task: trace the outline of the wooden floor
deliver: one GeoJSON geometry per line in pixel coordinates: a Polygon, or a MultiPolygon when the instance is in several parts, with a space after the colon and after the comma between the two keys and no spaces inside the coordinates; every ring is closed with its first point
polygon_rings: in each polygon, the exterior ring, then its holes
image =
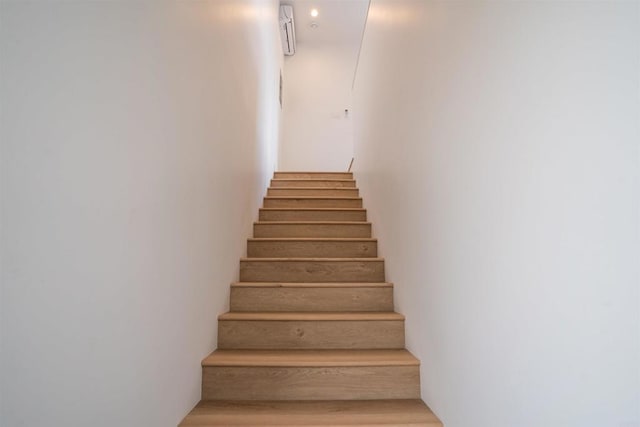
{"type": "Polygon", "coordinates": [[[185,417],[180,426],[306,426],[377,426],[432,427],[443,425],[420,398],[420,361],[404,348],[404,316],[393,311],[393,284],[386,282],[383,259],[378,257],[377,239],[373,238],[362,199],[351,173],[331,172],[276,172],[247,244],[247,257],[240,260],[240,281],[231,285],[230,311],[218,317],[218,349],[202,360],[202,401],[185,417]]]}

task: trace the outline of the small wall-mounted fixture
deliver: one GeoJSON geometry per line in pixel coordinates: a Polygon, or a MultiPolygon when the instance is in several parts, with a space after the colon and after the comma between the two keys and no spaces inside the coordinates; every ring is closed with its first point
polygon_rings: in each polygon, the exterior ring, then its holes
{"type": "Polygon", "coordinates": [[[318,10],[314,8],[314,9],[311,10],[310,15],[315,18],[316,17],[318,16],[318,10]]]}
{"type": "Polygon", "coordinates": [[[319,28],[317,27],[319,26],[317,22],[314,21],[310,23],[310,27],[313,29],[319,28]]]}
{"type": "Polygon", "coordinates": [[[293,16],[293,7],[290,5],[281,5],[280,8],[279,19],[281,39],[282,46],[284,55],[290,56],[295,54],[296,49],[295,34],[295,28],[293,16]]]}

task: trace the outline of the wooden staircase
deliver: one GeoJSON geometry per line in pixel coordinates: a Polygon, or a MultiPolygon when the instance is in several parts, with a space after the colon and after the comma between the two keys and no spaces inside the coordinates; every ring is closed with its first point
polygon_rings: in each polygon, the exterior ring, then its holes
{"type": "Polygon", "coordinates": [[[247,240],[247,258],[240,259],[240,281],[231,285],[230,312],[220,315],[218,325],[218,348],[203,361],[202,400],[185,418],[179,426],[443,426],[420,398],[419,361],[404,348],[404,316],[393,311],[393,284],[385,282],[384,260],[377,257],[377,240],[371,237],[371,224],[366,221],[366,213],[351,173],[317,172],[276,172],[254,227],[254,237],[247,240]]]}

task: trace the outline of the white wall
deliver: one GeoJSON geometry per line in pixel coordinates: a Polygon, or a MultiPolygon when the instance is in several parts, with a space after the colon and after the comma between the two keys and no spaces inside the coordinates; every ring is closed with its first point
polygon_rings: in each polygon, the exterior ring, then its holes
{"type": "Polygon", "coordinates": [[[216,315],[226,309],[229,283],[237,279],[238,263],[269,176],[276,165],[279,109],[277,95],[281,53],[278,36],[276,1],[208,1],[190,2],[154,1],[134,2],[0,2],[0,104],[2,167],[1,407],[0,426],[175,426],[200,398],[200,360],[216,346],[216,315]]]}
{"type": "Polygon", "coordinates": [[[557,2],[372,0],[354,92],[355,172],[386,261],[388,279],[396,283],[397,308],[407,315],[408,347],[422,359],[423,397],[448,427],[503,427],[639,426],[639,243],[640,31],[639,2],[557,2]]]}
{"type": "Polygon", "coordinates": [[[353,131],[351,115],[345,115],[345,109],[352,110],[352,94],[351,90],[356,60],[357,46],[323,43],[299,43],[296,54],[285,58],[283,93],[283,127],[279,161],[280,170],[343,171],[347,169],[353,155],[353,131]]]}

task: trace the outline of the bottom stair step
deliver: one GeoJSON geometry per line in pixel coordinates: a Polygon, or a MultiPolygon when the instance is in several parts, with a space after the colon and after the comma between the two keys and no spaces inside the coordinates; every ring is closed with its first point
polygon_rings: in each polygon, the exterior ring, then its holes
{"type": "Polygon", "coordinates": [[[201,401],[182,422],[179,426],[234,426],[238,427],[259,426],[303,426],[307,427],[334,426],[371,426],[442,427],[442,424],[424,402],[415,400],[333,401],[226,401],[201,401]]]}

